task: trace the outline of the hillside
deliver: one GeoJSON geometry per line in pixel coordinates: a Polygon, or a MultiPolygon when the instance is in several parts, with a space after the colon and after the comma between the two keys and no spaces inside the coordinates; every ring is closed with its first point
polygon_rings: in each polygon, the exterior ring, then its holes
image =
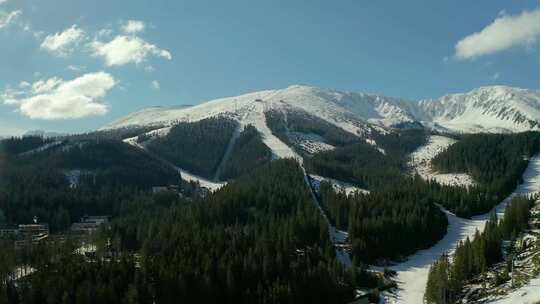
{"type": "Polygon", "coordinates": [[[241,122],[257,117],[254,112],[267,112],[271,110],[303,111],[356,135],[367,136],[371,130],[393,127],[417,127],[424,126],[435,129],[461,133],[491,132],[495,133],[518,132],[539,129],[540,113],[540,92],[531,90],[502,86],[481,87],[466,93],[452,94],[435,99],[413,101],[373,94],[345,92],[308,86],[296,85],[283,89],[261,91],[237,96],[218,99],[202,103],[196,106],[167,108],[155,107],[131,114],[104,127],[104,129],[112,129],[129,126],[169,124],[179,121],[195,121],[224,114],[241,122]]]}

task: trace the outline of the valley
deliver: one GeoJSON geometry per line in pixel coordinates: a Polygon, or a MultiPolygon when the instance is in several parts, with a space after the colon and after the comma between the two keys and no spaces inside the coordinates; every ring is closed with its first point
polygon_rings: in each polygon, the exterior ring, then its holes
{"type": "MultiPolygon", "coordinates": [[[[540,135],[531,124],[528,132],[506,133],[519,130],[524,126],[507,124],[503,133],[487,125],[471,129],[465,122],[451,131],[441,119],[427,120],[425,111],[408,101],[358,93],[348,93],[303,86],[293,86],[283,90],[270,90],[217,100],[191,107],[155,108],[134,113],[95,132],[52,138],[28,137],[8,139],[1,142],[2,153],[16,165],[25,163],[30,173],[38,167],[51,167],[34,182],[46,191],[61,191],[65,196],[77,197],[90,193],[97,194],[81,206],[70,205],[52,196],[43,203],[18,197],[13,191],[22,186],[14,170],[4,172],[8,187],[2,191],[11,199],[1,202],[9,223],[23,222],[38,210],[43,221],[54,222],[54,233],[65,234],[73,217],[92,212],[111,214],[113,219],[109,230],[97,231],[91,255],[103,255],[104,247],[138,260],[155,259],[156,267],[169,261],[156,258],[176,256],[180,239],[197,250],[205,250],[226,267],[214,272],[206,268],[193,275],[189,260],[174,258],[184,274],[192,277],[189,282],[200,298],[205,293],[200,276],[218,286],[222,295],[231,299],[245,299],[238,291],[248,286],[263,298],[275,296],[276,291],[257,287],[243,276],[248,272],[258,280],[267,280],[278,286],[293,286],[294,291],[283,289],[277,294],[309,298],[318,294],[318,302],[333,296],[348,302],[364,296],[387,303],[417,303],[423,300],[430,267],[444,253],[450,254],[459,243],[483,230],[494,209],[500,217],[512,196],[537,194],[540,187],[540,135]],[[278,273],[248,265],[256,258],[263,267],[275,253],[281,258],[271,263],[280,269],[314,267],[320,272],[310,274],[310,287],[304,287],[297,271],[288,272],[285,284],[278,273]],[[154,233],[173,227],[179,223],[191,229],[171,240],[162,239],[168,232],[154,233]],[[25,213],[16,210],[15,204],[31,201],[31,208],[25,213]],[[227,240],[237,245],[210,249],[210,243],[219,244],[227,240]],[[328,287],[310,296],[308,291],[324,282],[328,287]],[[59,190],[50,190],[47,179],[57,179],[59,190]],[[257,249],[265,240],[273,242],[275,248],[257,249]],[[240,247],[244,252],[241,262],[232,258],[240,247]],[[277,235],[269,235],[269,230],[276,225],[282,225],[277,235]],[[46,174],[64,174],[65,182],[60,178],[46,174]],[[487,129],[494,133],[475,133],[487,129]],[[162,217],[157,223],[152,215],[162,217]]],[[[478,94],[488,100],[503,90],[516,93],[519,89],[492,88],[475,90],[472,97],[443,97],[441,104],[478,98],[478,94]]],[[[165,271],[157,274],[141,270],[128,270],[139,272],[148,280],[182,280],[165,271]]],[[[21,279],[31,282],[47,271],[30,262],[23,262],[37,271],[21,279]]],[[[183,291],[167,290],[158,297],[191,296],[183,291]]],[[[431,109],[433,115],[451,115],[439,109],[431,109]]],[[[141,292],[152,293],[142,287],[141,292]]],[[[190,257],[194,252],[183,252],[190,257]]]]}
{"type": "Polygon", "coordinates": [[[502,218],[506,206],[511,199],[516,196],[531,195],[537,194],[540,187],[540,157],[536,156],[530,160],[529,164],[523,175],[523,181],[514,192],[491,211],[485,214],[476,216],[469,220],[460,218],[445,210],[445,212],[449,220],[447,235],[434,246],[426,250],[422,250],[415,254],[407,258],[406,262],[392,266],[391,269],[397,271],[396,281],[398,282],[398,286],[396,294],[389,294],[386,299],[386,303],[422,303],[430,265],[444,253],[451,255],[459,242],[468,238],[472,239],[477,231],[483,231],[486,223],[490,217],[492,212],[496,213],[498,218],[502,218]]]}

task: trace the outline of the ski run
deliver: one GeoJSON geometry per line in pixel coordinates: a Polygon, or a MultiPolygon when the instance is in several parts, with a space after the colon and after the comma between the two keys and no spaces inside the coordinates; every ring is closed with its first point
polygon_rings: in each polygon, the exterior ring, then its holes
{"type": "MultiPolygon", "coordinates": [[[[442,253],[452,253],[459,241],[463,241],[468,237],[472,239],[476,230],[483,231],[485,223],[489,220],[491,212],[478,216],[473,217],[471,220],[459,218],[445,210],[449,222],[447,235],[434,246],[426,250],[422,250],[411,256],[405,262],[389,267],[397,272],[396,280],[398,284],[397,292],[393,294],[387,293],[383,294],[383,303],[422,303],[429,270],[432,263],[439,258],[442,253]]],[[[538,192],[540,188],[540,156],[532,157],[527,168],[523,175],[524,182],[507,198],[493,209],[499,218],[503,217],[505,208],[512,198],[517,195],[532,195],[538,192]]],[[[540,289],[536,283],[540,283],[538,279],[534,279],[523,289],[540,289]]],[[[515,297],[521,294],[517,291],[512,295],[515,297]]],[[[517,302],[503,302],[508,300],[504,300],[500,303],[515,303],[517,302]]],[[[527,303],[520,300],[517,303],[527,303]]]]}

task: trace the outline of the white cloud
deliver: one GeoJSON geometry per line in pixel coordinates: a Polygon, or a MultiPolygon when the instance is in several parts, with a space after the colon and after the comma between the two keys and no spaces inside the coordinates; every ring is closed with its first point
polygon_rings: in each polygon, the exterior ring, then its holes
{"type": "Polygon", "coordinates": [[[151,84],[151,87],[155,90],[159,90],[160,88],[160,84],[157,80],[153,80],[151,84]]]}
{"type": "Polygon", "coordinates": [[[491,76],[492,81],[493,80],[498,80],[500,78],[501,74],[500,72],[497,72],[495,73],[491,76]]]}
{"type": "Polygon", "coordinates": [[[56,88],[62,83],[63,83],[63,80],[57,77],[53,77],[46,80],[39,80],[33,83],[31,87],[31,91],[34,95],[35,94],[47,93],[52,91],[56,88]]]}
{"type": "Polygon", "coordinates": [[[458,42],[455,47],[455,57],[460,60],[473,59],[477,57],[502,51],[518,45],[530,45],[536,42],[537,38],[540,34],[540,8],[530,11],[525,11],[519,15],[511,16],[504,13],[499,15],[494,21],[479,32],[467,36],[458,42]]]}
{"type": "Polygon", "coordinates": [[[111,36],[112,36],[113,32],[111,29],[102,29],[98,31],[96,35],[97,35],[97,37],[107,38],[111,36]]]}
{"type": "Polygon", "coordinates": [[[121,35],[116,37],[111,41],[106,43],[96,40],[89,44],[93,51],[93,55],[95,56],[104,58],[107,66],[118,66],[132,63],[139,64],[145,61],[150,56],[160,57],[169,60],[173,59],[172,58],[171,54],[166,50],[161,49],[154,45],[147,42],[139,37],[133,36],[127,36],[121,35]]]}
{"type": "Polygon", "coordinates": [[[86,70],[86,66],[72,65],[68,65],[66,68],[66,70],[74,72],[82,72],[86,70]]]}
{"type": "Polygon", "coordinates": [[[6,27],[16,20],[22,13],[20,10],[18,10],[10,12],[9,13],[2,10],[0,10],[0,29],[6,27]]]}
{"type": "Polygon", "coordinates": [[[60,32],[46,36],[40,47],[56,55],[61,56],[65,56],[71,53],[78,44],[85,39],[86,34],[83,30],[77,27],[77,25],[73,25],[73,26],[67,29],[62,32],[60,32]]]}
{"type": "Polygon", "coordinates": [[[109,74],[104,72],[86,74],[72,80],[66,81],[56,77],[45,80],[40,80],[33,83],[29,89],[21,92],[16,92],[8,90],[2,93],[1,97],[4,103],[18,106],[19,111],[24,115],[32,119],[58,120],[59,119],[73,119],[97,115],[102,115],[108,113],[108,107],[101,100],[117,83],[115,79],[109,74]]]}
{"type": "Polygon", "coordinates": [[[145,24],[143,21],[135,20],[128,20],[128,21],[124,23],[121,27],[121,29],[124,33],[129,34],[134,34],[138,33],[143,32],[145,28],[145,24]]]}

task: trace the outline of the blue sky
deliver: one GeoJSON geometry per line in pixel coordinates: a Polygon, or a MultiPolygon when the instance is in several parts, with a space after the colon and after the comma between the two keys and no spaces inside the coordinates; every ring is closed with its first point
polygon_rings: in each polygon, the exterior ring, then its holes
{"type": "Polygon", "coordinates": [[[540,55],[537,40],[540,35],[540,4],[536,1],[312,1],[204,1],[148,1],[0,0],[0,135],[19,134],[31,129],[72,132],[92,130],[133,111],[156,105],[196,104],[214,98],[236,95],[256,90],[285,87],[292,84],[306,84],[343,90],[375,93],[412,99],[433,98],[449,93],[467,91],[479,86],[502,84],[540,90],[540,55]]]}

